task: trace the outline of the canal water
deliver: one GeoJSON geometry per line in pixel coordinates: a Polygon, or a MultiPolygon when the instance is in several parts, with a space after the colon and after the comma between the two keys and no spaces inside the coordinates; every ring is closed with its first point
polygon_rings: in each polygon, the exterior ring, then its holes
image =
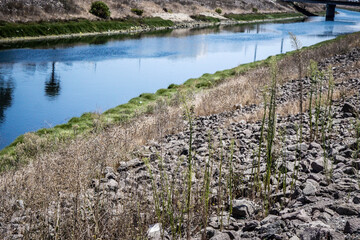
{"type": "Polygon", "coordinates": [[[67,122],[70,118],[81,115],[85,112],[100,112],[124,103],[144,92],[154,92],[160,88],[167,88],[171,83],[180,84],[191,78],[196,78],[205,73],[213,73],[219,70],[232,68],[240,64],[264,59],[271,55],[282,53],[292,50],[288,32],[294,33],[305,47],[343,34],[360,31],[360,13],[337,9],[338,13],[334,22],[325,22],[324,17],[313,17],[304,21],[288,23],[268,23],[189,30],[182,29],[151,34],[141,34],[131,37],[118,36],[94,37],[71,40],[28,43],[24,45],[1,46],[0,57],[0,149],[11,143],[15,138],[23,133],[53,126],[67,122]]]}

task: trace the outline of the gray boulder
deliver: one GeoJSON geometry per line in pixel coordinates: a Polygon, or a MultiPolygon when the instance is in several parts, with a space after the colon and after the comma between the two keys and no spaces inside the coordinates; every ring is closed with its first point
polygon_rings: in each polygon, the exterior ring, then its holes
{"type": "Polygon", "coordinates": [[[360,218],[353,218],[355,219],[350,219],[346,222],[344,230],[344,233],[349,233],[351,234],[356,233],[360,233],[360,218]]]}
{"type": "Polygon", "coordinates": [[[350,116],[354,116],[354,117],[358,115],[358,113],[356,109],[356,107],[349,103],[345,102],[341,110],[344,113],[350,116]]]}
{"type": "Polygon", "coordinates": [[[305,184],[305,186],[303,190],[303,194],[306,196],[315,195],[318,190],[319,186],[319,184],[315,181],[311,179],[308,179],[305,184]]]}
{"type": "Polygon", "coordinates": [[[234,218],[239,219],[243,218],[247,218],[251,216],[255,213],[256,209],[256,204],[252,201],[244,199],[240,199],[242,200],[233,200],[232,214],[234,218]]]}
{"type": "Polygon", "coordinates": [[[153,224],[155,225],[150,226],[147,232],[147,239],[152,240],[168,239],[168,235],[167,232],[162,230],[162,227],[160,223],[153,224]],[[163,239],[162,237],[163,234],[163,239]]]}
{"type": "Polygon", "coordinates": [[[260,221],[255,220],[251,221],[245,222],[245,225],[243,229],[241,230],[245,232],[248,231],[253,231],[259,226],[259,222],[260,221]]]}
{"type": "Polygon", "coordinates": [[[324,159],[321,157],[311,162],[311,171],[317,173],[318,173],[324,170],[324,159]]]}
{"type": "Polygon", "coordinates": [[[144,162],[139,159],[133,159],[127,162],[124,162],[120,163],[120,165],[117,170],[120,173],[124,171],[128,171],[128,170],[136,168],[144,165],[144,162]]]}
{"type": "Polygon", "coordinates": [[[351,216],[358,215],[359,215],[359,208],[354,206],[353,204],[342,204],[336,207],[336,212],[341,215],[351,216]]]}
{"type": "Polygon", "coordinates": [[[314,227],[307,227],[309,228],[305,228],[304,231],[301,232],[300,237],[301,240],[313,240],[326,239],[330,239],[330,230],[326,228],[314,227]]]}
{"type": "Polygon", "coordinates": [[[224,233],[220,233],[216,235],[209,239],[212,240],[231,240],[231,239],[229,235],[230,234],[224,233]]]}

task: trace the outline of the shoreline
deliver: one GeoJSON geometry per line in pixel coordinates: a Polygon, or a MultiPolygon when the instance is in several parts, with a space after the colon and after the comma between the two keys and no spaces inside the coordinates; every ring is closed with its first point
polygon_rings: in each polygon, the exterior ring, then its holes
{"type": "MultiPolygon", "coordinates": [[[[183,92],[190,91],[194,94],[211,89],[215,89],[217,85],[232,77],[241,75],[260,67],[269,67],[270,58],[255,62],[243,64],[233,68],[215,72],[214,74],[204,74],[198,78],[190,78],[180,85],[172,84],[167,88],[158,89],[155,93],[144,93],[131,99],[126,103],[107,110],[99,115],[89,112],[85,113],[78,117],[73,117],[66,123],[57,125],[51,128],[46,128],[40,129],[34,132],[29,132],[19,136],[10,144],[4,148],[0,150],[0,172],[16,167],[23,160],[17,159],[17,146],[25,141],[25,135],[31,135],[46,141],[50,139],[61,139],[65,141],[69,141],[80,136],[85,136],[94,129],[94,123],[105,126],[111,126],[121,124],[125,124],[135,119],[140,116],[147,115],[150,109],[156,105],[157,100],[164,99],[169,102],[173,101],[178,91],[183,92]]],[[[316,51],[326,45],[336,44],[344,39],[348,39],[354,36],[358,36],[360,32],[339,36],[336,38],[329,40],[307,47],[302,48],[300,52],[309,52],[316,51]]],[[[274,55],[278,62],[285,58],[291,58],[297,51],[292,51],[284,54],[274,55]]]]}
{"type": "Polygon", "coordinates": [[[263,19],[248,21],[241,21],[229,20],[217,22],[201,22],[197,21],[191,22],[176,22],[173,26],[161,27],[152,27],[148,26],[130,27],[129,29],[121,30],[115,30],[104,32],[73,33],[71,34],[49,35],[44,36],[28,37],[24,37],[6,38],[0,39],[0,44],[36,41],[46,40],[63,39],[68,39],[81,37],[98,36],[126,35],[131,35],[140,33],[144,33],[152,31],[172,30],[179,29],[186,29],[199,28],[219,26],[223,26],[243,24],[263,23],[270,22],[287,21],[292,20],[305,19],[307,16],[296,16],[292,17],[281,18],[267,19],[263,19]]]}

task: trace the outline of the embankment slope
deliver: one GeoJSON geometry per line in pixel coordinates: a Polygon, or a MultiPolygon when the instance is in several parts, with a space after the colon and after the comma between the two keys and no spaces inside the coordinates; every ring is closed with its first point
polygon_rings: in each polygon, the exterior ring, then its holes
{"type": "MultiPolygon", "coordinates": [[[[131,8],[143,9],[145,17],[161,16],[161,18],[181,21],[190,20],[189,15],[195,15],[205,13],[220,16],[214,12],[216,8],[221,8],[223,13],[241,13],[264,12],[294,12],[293,7],[280,1],[260,0],[250,1],[252,0],[231,0],[215,1],[207,0],[203,1],[197,0],[177,0],[173,1],[157,0],[146,1],[124,0],[120,1],[112,0],[103,0],[110,7],[111,17],[116,19],[128,16],[137,16],[131,12],[131,8]]],[[[83,18],[91,20],[96,19],[89,11],[92,0],[53,0],[49,1],[45,0],[7,0],[5,1],[0,1],[0,21],[11,22],[18,22],[60,20],[79,18],[83,18]]],[[[319,12],[321,8],[319,5],[313,5],[309,8],[319,12]]]]}

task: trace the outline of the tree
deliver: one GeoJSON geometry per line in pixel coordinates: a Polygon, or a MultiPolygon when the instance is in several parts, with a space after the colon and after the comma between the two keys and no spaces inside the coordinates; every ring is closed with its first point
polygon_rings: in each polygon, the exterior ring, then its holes
{"type": "Polygon", "coordinates": [[[110,12],[109,8],[104,2],[100,1],[96,1],[91,4],[91,8],[89,12],[94,15],[104,19],[106,19],[110,17],[110,12]]]}

